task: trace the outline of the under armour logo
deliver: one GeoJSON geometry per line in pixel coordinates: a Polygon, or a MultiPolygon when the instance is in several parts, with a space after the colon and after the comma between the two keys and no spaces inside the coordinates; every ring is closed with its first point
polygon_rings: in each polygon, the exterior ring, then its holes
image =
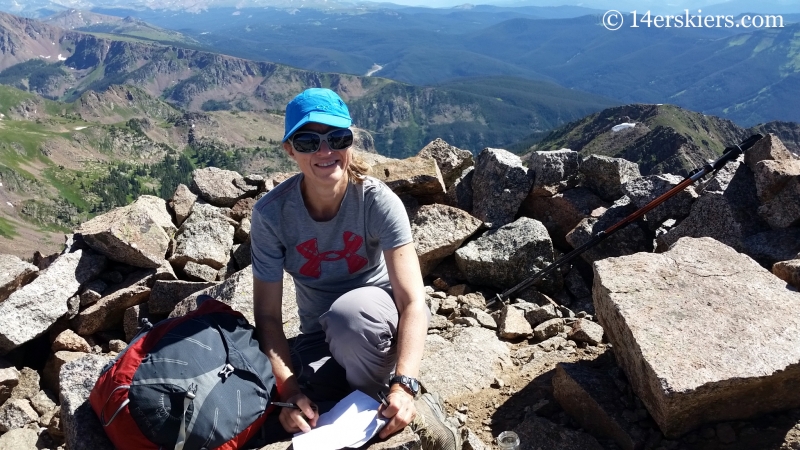
{"type": "Polygon", "coordinates": [[[341,250],[332,250],[321,253],[319,252],[316,238],[311,239],[296,246],[297,251],[308,260],[298,271],[303,275],[315,278],[319,278],[321,274],[321,263],[324,261],[337,261],[345,258],[347,264],[349,273],[351,274],[356,272],[367,264],[367,259],[361,256],[356,253],[361,247],[363,243],[363,237],[348,231],[343,233],[344,248],[341,250]]]}

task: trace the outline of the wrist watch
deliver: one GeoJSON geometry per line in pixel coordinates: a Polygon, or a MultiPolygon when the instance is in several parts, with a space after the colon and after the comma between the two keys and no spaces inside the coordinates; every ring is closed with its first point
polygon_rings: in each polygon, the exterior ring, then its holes
{"type": "Polygon", "coordinates": [[[420,385],[417,379],[408,376],[402,375],[396,375],[390,379],[389,383],[390,387],[395,384],[399,384],[408,390],[415,399],[418,395],[420,390],[420,385]]]}

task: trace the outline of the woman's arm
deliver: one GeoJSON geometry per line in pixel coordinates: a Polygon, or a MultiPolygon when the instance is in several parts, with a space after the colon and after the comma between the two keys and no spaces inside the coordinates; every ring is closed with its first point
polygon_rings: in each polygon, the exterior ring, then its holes
{"type": "MultiPolygon", "coordinates": [[[[397,363],[396,374],[417,378],[424,348],[428,325],[428,316],[424,299],[424,287],[417,255],[413,242],[385,251],[384,255],[396,305],[398,309],[399,319],[397,334],[397,363]]],[[[390,405],[383,410],[384,416],[393,418],[381,432],[380,437],[384,438],[401,429],[411,422],[416,414],[412,396],[401,385],[391,385],[389,397],[390,405]]]]}
{"type": "Polygon", "coordinates": [[[254,316],[257,336],[261,349],[269,358],[275,378],[279,397],[285,401],[292,402],[300,406],[301,410],[282,408],[280,415],[280,421],[288,432],[305,431],[310,430],[309,424],[303,419],[303,415],[310,419],[310,425],[315,427],[317,417],[308,398],[300,392],[300,388],[292,368],[289,348],[287,339],[283,330],[281,305],[282,301],[282,281],[274,282],[266,282],[254,277],[253,284],[254,316]]]}

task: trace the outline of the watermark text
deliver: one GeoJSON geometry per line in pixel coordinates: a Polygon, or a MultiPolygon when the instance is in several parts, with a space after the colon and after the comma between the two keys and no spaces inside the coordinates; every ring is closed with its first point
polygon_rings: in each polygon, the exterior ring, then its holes
{"type": "Polygon", "coordinates": [[[649,10],[645,12],[631,11],[627,16],[615,10],[610,10],[605,13],[602,19],[603,26],[609,30],[614,31],[623,27],[626,23],[629,28],[735,28],[750,29],[773,28],[784,28],[784,21],[782,15],[765,15],[745,14],[739,17],[731,15],[703,15],[702,10],[698,9],[696,14],[692,13],[686,8],[684,14],[670,15],[652,14],[649,10]]]}

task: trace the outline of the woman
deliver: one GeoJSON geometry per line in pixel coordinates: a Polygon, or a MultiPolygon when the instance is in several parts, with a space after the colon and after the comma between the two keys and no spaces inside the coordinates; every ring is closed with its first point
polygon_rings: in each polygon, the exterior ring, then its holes
{"type": "Polygon", "coordinates": [[[423,438],[433,436],[427,448],[460,449],[457,433],[443,424],[441,406],[429,393],[414,402],[419,389],[417,378],[430,314],[424,302],[424,288],[407,215],[399,198],[379,180],[366,176],[368,167],[353,154],[350,112],[336,92],[313,87],[296,96],[286,107],[284,149],[299,166],[301,173],[278,185],[254,206],[251,235],[254,282],[254,313],[260,345],[271,361],[280,400],[297,404],[301,410],[282,408],[279,421],[287,432],[306,431],[315,426],[318,416],[314,401],[336,400],[354,388],[374,397],[388,390],[388,406],[381,406],[381,414],[390,420],[379,436],[385,438],[413,421],[423,438]],[[281,327],[282,277],[284,268],[294,278],[302,333],[290,346],[281,327]],[[344,369],[347,387],[343,391],[335,389],[337,365],[344,369]]]}

